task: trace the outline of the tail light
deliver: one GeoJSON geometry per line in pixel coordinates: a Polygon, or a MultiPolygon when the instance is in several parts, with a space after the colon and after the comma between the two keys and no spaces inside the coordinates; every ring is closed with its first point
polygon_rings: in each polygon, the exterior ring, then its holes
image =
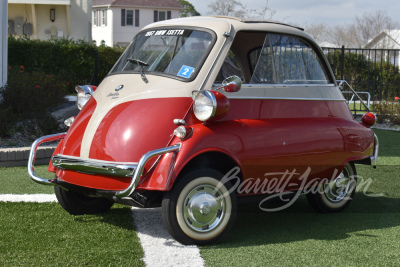
{"type": "Polygon", "coordinates": [[[372,113],[369,112],[369,113],[364,114],[362,118],[362,123],[367,126],[370,127],[374,125],[375,125],[376,121],[376,116],[372,113]]]}

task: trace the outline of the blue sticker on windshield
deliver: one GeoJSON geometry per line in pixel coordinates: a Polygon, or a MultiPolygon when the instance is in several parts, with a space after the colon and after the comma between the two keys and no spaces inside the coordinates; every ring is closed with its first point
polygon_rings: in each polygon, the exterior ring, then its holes
{"type": "Polygon", "coordinates": [[[194,68],[192,67],[186,66],[184,64],[180,70],[177,75],[181,77],[188,78],[190,77],[194,70],[194,68]]]}

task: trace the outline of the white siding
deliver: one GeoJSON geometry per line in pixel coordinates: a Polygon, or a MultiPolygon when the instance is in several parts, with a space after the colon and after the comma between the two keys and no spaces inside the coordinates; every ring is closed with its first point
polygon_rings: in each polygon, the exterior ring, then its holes
{"type": "Polygon", "coordinates": [[[36,5],[36,15],[38,28],[37,33],[37,38],[41,40],[49,39],[52,37],[58,37],[59,34],[63,36],[60,37],[65,37],[68,35],[67,32],[68,27],[67,26],[67,21],[66,6],[62,5],[36,5]],[[53,22],[50,21],[50,9],[55,8],[55,21],[53,22]]]}
{"type": "MultiPolygon", "coordinates": [[[[106,26],[104,25],[96,26],[94,23],[92,26],[92,37],[93,41],[96,41],[96,44],[99,45],[104,41],[107,46],[113,46],[113,41],[112,30],[114,22],[114,18],[113,20],[114,15],[111,9],[107,9],[107,21],[106,26]]],[[[102,10],[105,8],[93,8],[92,12],[93,11],[102,10]]]]}
{"type": "MultiPolygon", "coordinates": [[[[135,10],[139,10],[139,26],[135,26],[135,21],[136,19],[134,14],[133,26],[121,26],[121,7],[110,7],[108,10],[107,17],[108,19],[107,26],[97,26],[93,25],[92,34],[93,40],[95,40],[97,45],[100,45],[102,40],[104,40],[107,46],[122,45],[126,45],[130,43],[135,35],[145,26],[154,22],[154,10],[163,11],[171,11],[171,18],[178,18],[180,13],[178,10],[164,9],[148,8],[144,8],[126,7],[123,9],[129,10],[133,10],[135,14],[135,10]]],[[[95,7],[93,10],[100,9],[95,7]]]]}
{"type": "Polygon", "coordinates": [[[92,0],[72,0],[68,1],[44,1],[45,5],[40,1],[14,1],[8,5],[8,19],[14,20],[19,17],[23,18],[24,23],[31,23],[33,26],[33,34],[29,37],[32,39],[36,39],[45,40],[56,37],[68,37],[76,40],[79,39],[83,39],[91,41],[91,29],[91,12],[92,0]],[[55,20],[53,23],[50,19],[50,9],[55,9],[55,20]]]}
{"type": "Polygon", "coordinates": [[[92,0],[84,0],[86,1],[78,0],[71,0],[70,13],[70,36],[76,39],[83,39],[88,41],[92,41],[92,27],[91,20],[92,4],[92,0]]]}

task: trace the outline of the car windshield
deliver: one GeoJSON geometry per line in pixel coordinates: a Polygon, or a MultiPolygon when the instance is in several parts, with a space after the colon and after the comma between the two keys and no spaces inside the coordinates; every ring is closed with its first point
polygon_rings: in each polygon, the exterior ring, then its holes
{"type": "Polygon", "coordinates": [[[137,35],[132,43],[128,47],[110,73],[134,71],[149,73],[151,72],[155,73],[171,75],[181,77],[187,79],[192,78],[206,57],[206,53],[211,46],[213,39],[210,33],[202,31],[187,29],[161,29],[159,30],[153,30],[145,31],[137,35]]]}

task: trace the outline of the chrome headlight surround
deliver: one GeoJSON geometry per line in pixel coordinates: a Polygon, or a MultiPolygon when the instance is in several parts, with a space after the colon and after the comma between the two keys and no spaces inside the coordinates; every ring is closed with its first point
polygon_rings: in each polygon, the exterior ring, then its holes
{"type": "Polygon", "coordinates": [[[195,96],[194,100],[193,111],[197,119],[204,122],[208,120],[214,116],[216,112],[217,106],[217,101],[215,96],[211,91],[205,90],[201,91],[195,96]]]}
{"type": "Polygon", "coordinates": [[[94,89],[89,85],[82,85],[84,86],[79,85],[75,87],[75,89],[77,93],[77,106],[80,111],[83,107],[88,101],[94,92],[94,89]]]}

